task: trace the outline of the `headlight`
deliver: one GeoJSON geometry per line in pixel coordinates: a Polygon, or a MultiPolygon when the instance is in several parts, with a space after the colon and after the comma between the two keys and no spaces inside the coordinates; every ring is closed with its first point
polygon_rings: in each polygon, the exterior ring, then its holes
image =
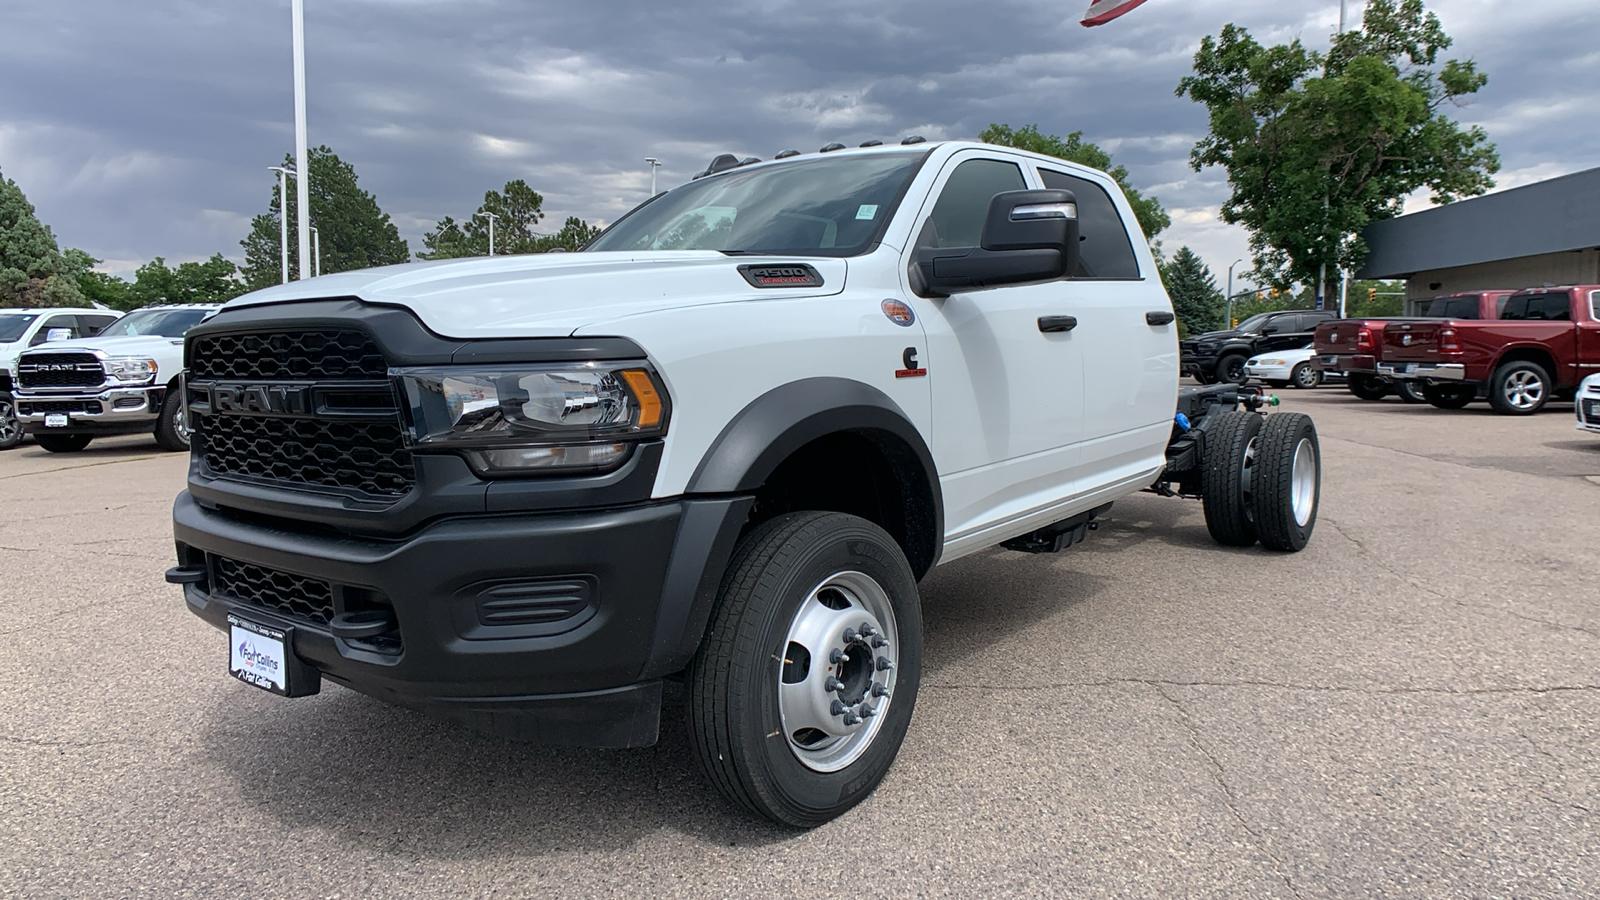
{"type": "Polygon", "coordinates": [[[1271,366],[1280,366],[1285,365],[1285,361],[1282,359],[1261,359],[1251,363],[1255,364],[1271,366]]]}
{"type": "Polygon", "coordinates": [[[154,359],[142,357],[114,357],[104,360],[103,365],[109,379],[124,384],[143,384],[151,382],[157,376],[158,366],[154,359]]]}
{"type": "Polygon", "coordinates": [[[446,367],[397,370],[410,410],[410,443],[415,450],[461,451],[477,473],[487,476],[606,470],[624,461],[635,442],[665,434],[669,410],[665,393],[653,371],[645,363],[592,363],[479,369],[446,367]]]}

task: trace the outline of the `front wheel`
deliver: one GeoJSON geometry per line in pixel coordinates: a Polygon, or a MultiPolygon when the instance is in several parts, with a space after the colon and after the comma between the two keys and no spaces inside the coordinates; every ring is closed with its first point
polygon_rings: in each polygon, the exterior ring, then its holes
{"type": "Polygon", "coordinates": [[[161,449],[172,452],[187,452],[190,448],[190,430],[187,419],[187,409],[180,392],[173,390],[168,392],[162,406],[161,414],[155,429],[155,439],[161,449]]]}
{"type": "Polygon", "coordinates": [[[1383,400],[1390,392],[1389,386],[1372,375],[1351,373],[1347,379],[1347,388],[1351,394],[1361,399],[1369,401],[1383,400]]]}
{"type": "Polygon", "coordinates": [[[1323,373],[1309,364],[1304,362],[1295,366],[1291,372],[1291,382],[1296,389],[1309,389],[1317,387],[1322,383],[1323,373]]]}
{"type": "Polygon", "coordinates": [[[1245,369],[1247,360],[1245,356],[1237,354],[1224,355],[1217,361],[1215,372],[1219,381],[1229,383],[1243,385],[1248,379],[1245,369]]]}
{"type": "Polygon", "coordinates": [[[37,434],[35,438],[40,447],[51,453],[62,453],[77,452],[86,448],[91,442],[93,436],[80,434],[76,435],[63,435],[37,434]]]}
{"type": "Polygon", "coordinates": [[[0,451],[12,449],[24,441],[25,433],[15,414],[15,405],[12,396],[7,393],[0,393],[0,451]]]}
{"type": "Polygon", "coordinates": [[[1534,414],[1545,406],[1553,389],[1551,377],[1541,365],[1525,361],[1513,361],[1502,365],[1492,374],[1489,390],[1489,400],[1496,411],[1503,414],[1520,415],[1534,414]]]}
{"type": "Polygon", "coordinates": [[[699,763],[714,786],[729,799],[776,822],[811,828],[833,819],[866,798],[881,781],[898,753],[913,711],[921,673],[922,625],[915,579],[899,546],[880,528],[864,519],[839,513],[807,512],[785,515],[760,525],[740,541],[724,578],[706,637],[688,672],[688,726],[699,763]]]}
{"type": "Polygon", "coordinates": [[[1439,409],[1457,410],[1467,407],[1476,397],[1476,390],[1475,386],[1451,385],[1426,385],[1423,389],[1423,393],[1428,403],[1439,409]]]}

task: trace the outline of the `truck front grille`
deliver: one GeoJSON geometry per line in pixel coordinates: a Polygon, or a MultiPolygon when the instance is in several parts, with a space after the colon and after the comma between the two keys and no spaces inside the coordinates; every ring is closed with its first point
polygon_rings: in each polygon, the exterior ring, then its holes
{"type": "Polygon", "coordinates": [[[213,592],[239,602],[325,625],[335,616],[332,586],[327,582],[212,555],[213,592]]]}
{"type": "Polygon", "coordinates": [[[410,452],[404,449],[399,421],[381,422],[338,421],[281,417],[213,414],[195,416],[196,446],[207,467],[216,475],[264,479],[312,488],[351,490],[378,497],[400,497],[414,486],[415,474],[410,452]]]}
{"type": "Polygon", "coordinates": [[[270,333],[197,337],[193,342],[189,364],[190,377],[196,379],[231,379],[260,380],[387,379],[388,363],[369,335],[354,331],[297,331],[270,333]]]}
{"type": "Polygon", "coordinates": [[[29,354],[19,361],[17,379],[21,388],[99,387],[105,380],[105,372],[98,358],[88,353],[64,353],[29,354]]]}
{"type": "Polygon", "coordinates": [[[189,346],[187,398],[192,415],[194,451],[212,476],[393,501],[411,492],[417,479],[385,357],[368,334],[356,331],[310,330],[196,336],[189,346]]]}

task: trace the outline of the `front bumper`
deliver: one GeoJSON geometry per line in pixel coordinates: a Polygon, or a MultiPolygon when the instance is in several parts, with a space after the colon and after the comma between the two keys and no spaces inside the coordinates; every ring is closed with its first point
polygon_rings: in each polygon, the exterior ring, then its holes
{"type": "Polygon", "coordinates": [[[88,433],[105,434],[134,433],[150,430],[158,419],[165,392],[163,387],[138,386],[69,393],[18,393],[14,395],[17,417],[27,433],[88,433]],[[66,424],[52,426],[50,416],[67,416],[66,424]]]}
{"type": "MultiPolygon", "coordinates": [[[[661,677],[683,669],[699,645],[722,573],[751,504],[750,498],[684,499],[623,508],[528,514],[467,516],[437,520],[402,540],[361,539],[334,533],[280,527],[206,508],[185,491],[173,507],[179,570],[198,580],[183,587],[190,610],[223,630],[231,613],[258,623],[293,627],[291,652],[332,681],[381,699],[489,732],[542,743],[610,747],[645,746],[657,739],[661,677]],[[334,636],[339,613],[391,609],[396,631],[374,641],[334,636]]],[[[219,644],[217,665],[221,670],[226,656],[219,644]]]]}
{"type": "Polygon", "coordinates": [[[1578,429],[1600,434],[1600,396],[1580,395],[1575,401],[1576,425],[1578,429]]]}
{"type": "Polygon", "coordinates": [[[1288,366],[1282,365],[1254,365],[1246,364],[1245,371],[1247,376],[1265,381],[1286,381],[1290,379],[1292,369],[1288,366]]]}

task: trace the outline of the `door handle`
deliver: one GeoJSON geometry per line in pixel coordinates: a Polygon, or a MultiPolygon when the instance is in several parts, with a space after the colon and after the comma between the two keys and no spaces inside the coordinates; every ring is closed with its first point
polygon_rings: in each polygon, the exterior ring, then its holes
{"type": "Polygon", "coordinates": [[[1169,324],[1174,321],[1175,317],[1174,313],[1166,311],[1154,311],[1145,313],[1145,318],[1148,325],[1153,326],[1161,326],[1169,324]]]}
{"type": "Polygon", "coordinates": [[[1078,322],[1074,316],[1046,316],[1038,318],[1037,322],[1040,333],[1055,333],[1070,332],[1077,326],[1078,322]]]}

